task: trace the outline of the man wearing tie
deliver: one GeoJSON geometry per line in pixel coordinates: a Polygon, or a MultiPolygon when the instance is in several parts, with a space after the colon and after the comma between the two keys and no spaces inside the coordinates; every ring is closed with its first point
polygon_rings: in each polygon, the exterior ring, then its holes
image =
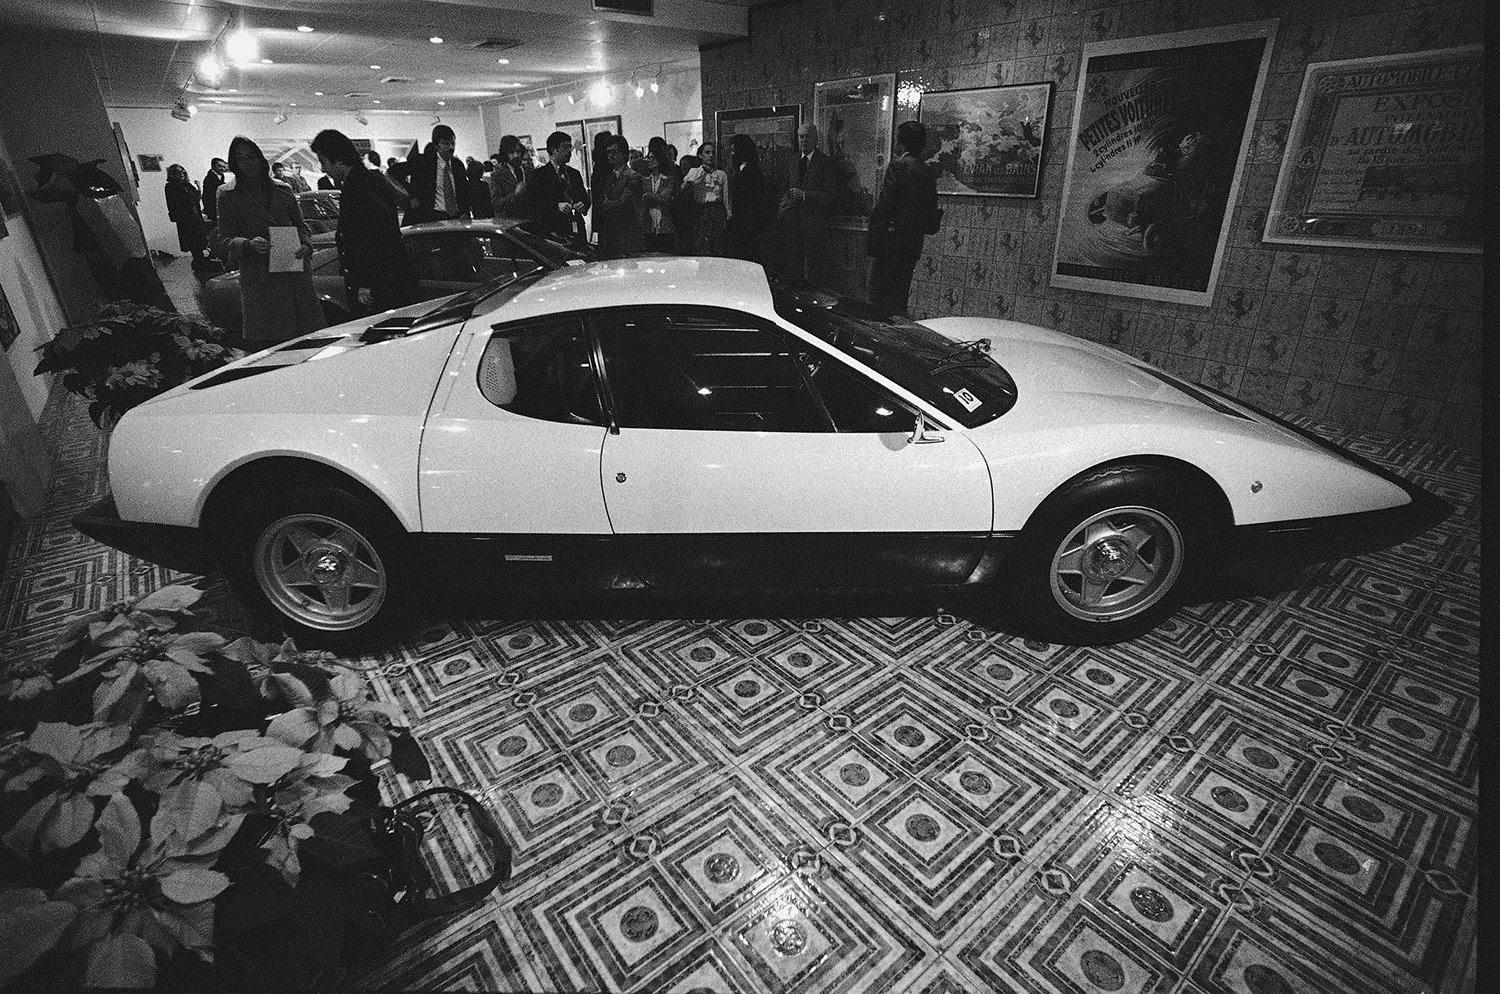
{"type": "Polygon", "coordinates": [[[834,186],[836,178],[832,160],[817,148],[819,135],[816,123],[808,122],[799,126],[798,139],[800,154],[787,179],[788,189],[781,202],[779,217],[783,231],[783,272],[788,276],[820,282],[828,262],[827,227],[835,197],[834,186]]]}
{"type": "Polygon", "coordinates": [[[556,131],[548,136],[547,147],[549,161],[533,170],[523,196],[523,212],[526,217],[538,221],[543,229],[559,241],[582,240],[582,216],[590,208],[591,198],[584,188],[581,174],[568,164],[573,152],[572,139],[566,132],[556,131]]]}
{"type": "Polygon", "coordinates": [[[411,161],[410,168],[410,184],[411,205],[403,219],[403,226],[427,221],[468,217],[470,213],[469,186],[465,181],[462,162],[453,158],[456,141],[452,127],[439,123],[432,129],[430,146],[411,161]]]}

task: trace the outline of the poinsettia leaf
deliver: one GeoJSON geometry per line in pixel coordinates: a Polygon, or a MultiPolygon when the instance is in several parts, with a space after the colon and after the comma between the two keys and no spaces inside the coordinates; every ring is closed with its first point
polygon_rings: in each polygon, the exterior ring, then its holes
{"type": "Polygon", "coordinates": [[[383,726],[372,722],[359,722],[352,725],[364,739],[364,750],[366,757],[373,762],[389,757],[392,749],[391,740],[383,726]]]}
{"type": "Polygon", "coordinates": [[[246,817],[244,813],[234,813],[226,817],[209,831],[194,839],[188,841],[184,849],[184,855],[193,857],[211,856],[220,852],[230,843],[246,817]]]}
{"type": "Polygon", "coordinates": [[[192,648],[176,645],[166,649],[163,654],[166,659],[188,671],[208,675],[213,675],[213,669],[207,665],[202,654],[192,648]]]}
{"type": "Polygon", "coordinates": [[[80,913],[77,907],[65,901],[48,901],[42,891],[32,888],[21,891],[10,891],[0,894],[0,935],[5,936],[5,941],[0,942],[0,984],[24,972],[43,954],[55,946],[65,930],[80,913]]]}
{"type": "Polygon", "coordinates": [[[220,655],[248,665],[268,665],[274,653],[274,649],[248,636],[242,636],[221,647],[218,651],[220,655]]]}
{"type": "Polygon", "coordinates": [[[101,987],[143,989],[154,987],[156,979],[155,957],[149,945],[136,934],[110,934],[89,948],[85,984],[90,987],[101,987]]]}
{"type": "Polygon", "coordinates": [[[330,688],[335,696],[344,701],[362,701],[364,697],[365,687],[364,681],[359,677],[347,672],[341,672],[329,679],[330,688]]]}
{"type": "Polygon", "coordinates": [[[230,880],[223,873],[195,866],[187,866],[176,869],[160,878],[161,893],[170,900],[179,904],[188,905],[212,899],[228,886],[230,880]]]}
{"type": "Polygon", "coordinates": [[[347,758],[334,755],[330,753],[305,753],[303,764],[303,771],[306,776],[324,778],[334,776],[347,765],[347,758]]]}
{"type": "Polygon", "coordinates": [[[393,726],[404,726],[408,725],[406,714],[400,706],[390,702],[374,700],[365,700],[361,706],[363,710],[374,712],[384,716],[393,726]]]}
{"type": "Polygon", "coordinates": [[[103,901],[106,895],[104,880],[75,876],[58,887],[53,896],[55,900],[67,901],[81,910],[97,907],[103,901]]]}
{"type": "Polygon", "coordinates": [[[359,731],[347,724],[340,723],[333,726],[331,730],[333,745],[337,748],[348,750],[353,750],[359,748],[362,742],[362,737],[359,731]]]}
{"type": "Polygon", "coordinates": [[[115,678],[101,683],[94,692],[94,716],[96,720],[107,720],[115,706],[121,702],[140,673],[139,664],[131,663],[123,667],[115,678]]]}
{"type": "MultiPolygon", "coordinates": [[[[141,823],[133,803],[122,793],[110,799],[98,821],[98,830],[100,850],[111,862],[123,868],[131,862],[141,842],[141,823]]],[[[92,805],[90,804],[90,816],[92,816],[92,805]]]]}
{"type": "Polygon", "coordinates": [[[180,710],[190,704],[199,702],[201,698],[200,686],[188,670],[174,661],[150,660],[143,665],[146,678],[151,684],[159,703],[170,710],[180,710]]]}
{"type": "Polygon", "coordinates": [[[74,759],[75,764],[91,762],[113,751],[126,743],[132,734],[132,729],[129,725],[113,724],[100,727],[96,726],[86,730],[78,752],[74,759]]]}
{"type": "Polygon", "coordinates": [[[276,693],[290,705],[295,708],[311,707],[314,703],[314,696],[304,681],[290,674],[280,672],[272,674],[276,693]]]}
{"type": "Polygon", "coordinates": [[[59,684],[67,684],[96,671],[109,664],[122,654],[123,650],[119,649],[111,649],[88,659],[71,672],[57,679],[59,684]]]}
{"type": "Polygon", "coordinates": [[[272,719],[266,730],[267,736],[277,739],[291,746],[302,747],[320,733],[320,725],[308,708],[297,708],[278,715],[272,719]]]}
{"type": "Polygon", "coordinates": [[[170,907],[161,912],[159,922],[179,943],[206,959],[211,959],[214,939],[215,902],[206,901],[196,904],[170,907]]]}
{"type": "Polygon", "coordinates": [[[287,840],[278,835],[273,835],[260,846],[266,853],[265,861],[268,866],[277,871],[290,886],[295,887],[300,877],[300,863],[294,846],[287,840]]]}
{"type": "Polygon", "coordinates": [[[199,600],[203,595],[203,590],[184,584],[175,584],[160,588],[137,600],[133,606],[136,611],[156,611],[183,612],[199,600]]]}
{"type": "Polygon", "coordinates": [[[291,746],[277,745],[258,748],[229,757],[225,763],[237,776],[252,783],[265,784],[274,783],[293,770],[297,768],[304,754],[298,749],[291,746]]]}
{"type": "Polygon", "coordinates": [[[337,814],[347,811],[352,803],[352,799],[345,794],[341,793],[324,794],[306,802],[302,807],[303,816],[311,818],[322,812],[331,812],[337,814]]]}
{"type": "Polygon", "coordinates": [[[40,722],[27,739],[25,745],[28,750],[47,756],[63,764],[71,763],[82,747],[84,734],[80,727],[62,722],[40,722]]]}
{"type": "Polygon", "coordinates": [[[152,820],[152,837],[159,840],[174,831],[184,840],[193,839],[212,829],[217,822],[224,806],[222,796],[212,782],[189,779],[182,782],[163,795],[157,813],[152,820]]]}
{"type": "Polygon", "coordinates": [[[188,632],[179,636],[173,644],[174,649],[179,648],[191,651],[200,655],[222,649],[228,642],[223,636],[213,632],[200,631],[198,632],[188,632]]]}
{"type": "Polygon", "coordinates": [[[93,802],[85,796],[78,794],[54,795],[56,802],[42,823],[36,835],[36,847],[44,852],[69,848],[81,841],[93,825],[96,812],[93,802]]]}

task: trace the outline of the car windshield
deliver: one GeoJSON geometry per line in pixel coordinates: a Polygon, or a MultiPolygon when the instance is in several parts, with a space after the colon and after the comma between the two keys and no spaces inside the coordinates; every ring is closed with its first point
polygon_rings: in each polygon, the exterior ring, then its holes
{"type": "Polygon", "coordinates": [[[526,287],[535,282],[549,271],[544,267],[539,265],[534,269],[511,278],[496,279],[444,300],[433,310],[419,317],[407,334],[413,334],[458,321],[468,320],[482,303],[491,309],[509,300],[526,287]]]}
{"type": "Polygon", "coordinates": [[[555,268],[561,268],[573,262],[590,262],[588,256],[576,251],[561,243],[530,231],[520,225],[513,225],[504,232],[536,255],[549,263],[555,268]]]}
{"type": "Polygon", "coordinates": [[[1016,387],[1009,373],[988,355],[988,341],[956,342],[927,327],[905,319],[884,316],[869,305],[807,286],[792,287],[774,280],[770,282],[776,313],[908,390],[970,429],[1000,417],[1016,403],[1016,387]]]}

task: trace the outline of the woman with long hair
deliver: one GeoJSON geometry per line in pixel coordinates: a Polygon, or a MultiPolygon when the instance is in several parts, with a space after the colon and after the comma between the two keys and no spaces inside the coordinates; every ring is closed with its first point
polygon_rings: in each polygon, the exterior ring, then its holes
{"type": "Polygon", "coordinates": [[[685,172],[683,186],[691,192],[694,208],[693,213],[694,250],[699,256],[724,256],[726,252],[726,233],[727,219],[725,202],[728,180],[727,174],[716,166],[716,145],[712,142],[704,142],[699,149],[699,162],[685,172]]]}
{"type": "Polygon", "coordinates": [[[503,135],[498,148],[498,160],[489,178],[490,195],[493,217],[525,217],[523,199],[526,193],[531,164],[525,147],[514,134],[503,135]]]}
{"type": "Polygon", "coordinates": [[[731,163],[728,172],[728,226],[727,230],[728,252],[731,257],[764,263],[764,233],[768,211],[768,187],[758,159],[758,150],[748,134],[735,134],[731,141],[731,163]]]}
{"type": "Polygon", "coordinates": [[[291,190],[271,179],[269,164],[259,146],[244,136],[233,138],[227,158],[236,181],[232,189],[218,190],[218,224],[214,239],[215,250],[228,264],[239,266],[242,307],[242,336],[251,347],[262,347],[322,328],[326,323],[310,280],[311,237],[291,190]],[[290,272],[270,272],[271,227],[295,227],[301,244],[295,255],[301,262],[301,268],[290,272]]]}
{"type": "Polygon", "coordinates": [[[203,213],[202,199],[199,187],[190,178],[185,168],[179,164],[171,164],[167,171],[165,194],[169,217],[176,225],[180,249],[193,255],[192,268],[195,272],[202,270],[212,262],[208,252],[207,226],[203,213]]]}
{"type": "Polygon", "coordinates": [[[611,186],[614,170],[608,159],[608,149],[614,136],[609,130],[598,132],[594,137],[590,163],[589,192],[591,199],[591,230],[596,236],[601,252],[605,249],[605,232],[608,226],[607,221],[601,224],[601,204],[611,186]]]}

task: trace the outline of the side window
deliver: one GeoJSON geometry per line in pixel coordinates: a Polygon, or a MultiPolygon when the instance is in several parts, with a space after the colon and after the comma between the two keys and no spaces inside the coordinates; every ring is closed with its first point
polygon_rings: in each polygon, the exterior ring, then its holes
{"type": "Polygon", "coordinates": [[[509,279],[539,267],[536,261],[500,236],[488,235],[470,239],[469,248],[470,261],[479,281],[486,282],[501,278],[509,279]]]}
{"type": "Polygon", "coordinates": [[[496,328],[480,360],[478,374],[479,390],[488,401],[498,407],[526,417],[563,423],[603,425],[587,340],[577,318],[567,317],[496,328]]]}
{"type": "Polygon", "coordinates": [[[830,429],[797,367],[786,335],[719,311],[643,310],[628,312],[600,312],[591,316],[600,337],[607,376],[621,426],[628,427],[739,431],[824,432],[830,429]]]}
{"type": "Polygon", "coordinates": [[[465,243],[468,239],[461,233],[447,233],[435,236],[423,235],[408,237],[405,242],[416,275],[419,280],[477,283],[479,278],[471,261],[465,243]]]}
{"type": "Polygon", "coordinates": [[[799,357],[837,430],[841,432],[909,432],[914,424],[915,411],[880,386],[838,360],[824,353],[808,351],[801,353],[799,357]]]}

